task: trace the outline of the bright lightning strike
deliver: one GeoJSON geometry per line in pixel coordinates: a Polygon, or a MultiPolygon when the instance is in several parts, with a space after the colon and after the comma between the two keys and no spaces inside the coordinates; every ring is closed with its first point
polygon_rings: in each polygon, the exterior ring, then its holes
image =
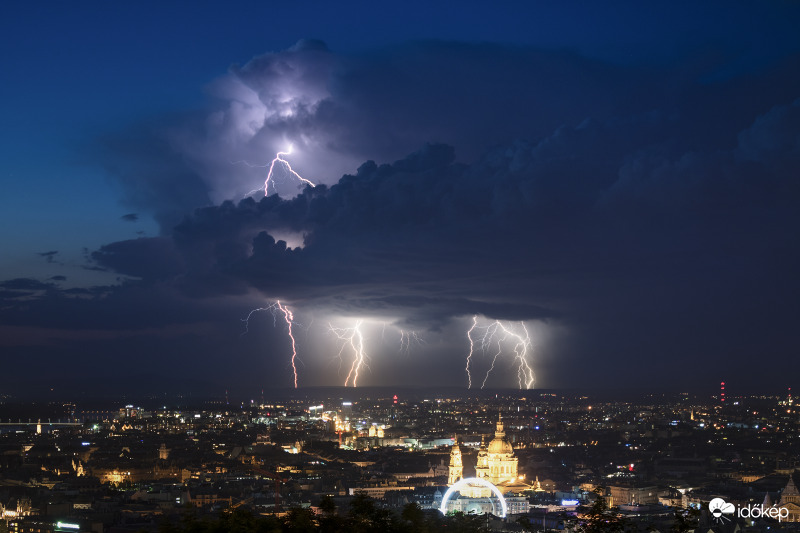
{"type": "Polygon", "coordinates": [[[353,353],[353,359],[347,376],[344,383],[344,387],[351,383],[353,387],[357,387],[357,380],[362,367],[366,366],[367,356],[364,346],[364,336],[360,329],[362,321],[358,320],[353,328],[337,328],[329,324],[329,329],[343,342],[339,352],[339,357],[342,361],[342,356],[346,348],[349,346],[353,353]]]}
{"type": "Polygon", "coordinates": [[[276,301],[277,307],[284,313],[284,317],[287,324],[288,334],[291,340],[292,351],[291,364],[293,372],[294,382],[294,388],[298,388],[298,377],[296,365],[296,359],[297,355],[296,346],[296,342],[292,332],[293,320],[293,315],[289,308],[281,305],[280,301],[276,301]]]}
{"type": "Polygon", "coordinates": [[[287,172],[301,182],[315,187],[315,184],[299,175],[296,171],[293,170],[289,162],[282,158],[282,156],[290,155],[292,151],[292,147],[291,144],[286,151],[279,151],[270,164],[264,186],[264,195],[269,196],[269,188],[271,180],[273,183],[273,189],[275,189],[273,174],[274,172],[276,163],[281,163],[287,172]]]}
{"type": "Polygon", "coordinates": [[[251,311],[243,321],[245,322],[245,331],[241,334],[244,335],[249,332],[249,322],[254,313],[265,311],[269,311],[273,317],[273,326],[276,326],[277,311],[281,312],[287,325],[288,335],[290,339],[292,348],[291,364],[293,375],[294,388],[298,388],[298,374],[296,365],[297,359],[296,341],[293,332],[294,319],[291,311],[288,306],[282,305],[278,299],[277,301],[269,306],[262,308],[257,308],[251,311]]]}
{"type": "MultiPolygon", "coordinates": [[[[292,154],[292,148],[291,144],[286,151],[279,151],[274,159],[269,164],[259,165],[252,164],[245,160],[236,161],[232,161],[231,164],[243,164],[250,168],[268,168],[267,176],[264,185],[264,197],[269,195],[270,182],[272,185],[273,191],[277,193],[277,188],[275,184],[274,174],[277,162],[282,169],[287,173],[301,182],[315,187],[315,184],[299,175],[291,166],[289,162],[281,157],[292,154]]],[[[245,194],[243,199],[257,193],[262,189],[255,189],[245,194]]]]}
{"type": "Polygon", "coordinates": [[[472,337],[472,333],[477,326],[477,316],[473,316],[473,323],[472,327],[468,330],[467,335],[469,340],[470,346],[469,352],[466,361],[466,371],[468,379],[468,388],[471,388],[472,382],[470,368],[471,359],[474,351],[474,342],[472,337]]]}
{"type": "Polygon", "coordinates": [[[513,344],[512,350],[517,366],[517,373],[519,388],[531,389],[535,381],[534,374],[528,359],[529,352],[532,352],[532,344],[528,330],[524,323],[520,321],[520,328],[515,328],[509,323],[504,323],[500,321],[495,321],[484,327],[478,326],[477,316],[474,316],[472,325],[467,332],[467,335],[470,345],[466,363],[466,371],[468,379],[468,388],[472,387],[472,378],[470,368],[472,357],[475,351],[476,340],[480,345],[481,349],[485,353],[489,347],[496,345],[497,349],[493,357],[491,364],[481,384],[481,389],[485,386],[498,358],[503,354],[509,344],[513,344]]]}

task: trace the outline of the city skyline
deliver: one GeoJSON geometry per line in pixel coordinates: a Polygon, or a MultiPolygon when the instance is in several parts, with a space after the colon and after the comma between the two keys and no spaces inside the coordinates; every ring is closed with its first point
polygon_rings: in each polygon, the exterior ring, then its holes
{"type": "Polygon", "coordinates": [[[0,265],[0,343],[5,375],[15,376],[0,393],[83,390],[166,391],[173,385],[195,391],[334,386],[638,389],[712,391],[724,380],[736,391],[785,391],[800,369],[793,327],[800,317],[798,270],[800,86],[798,4],[661,3],[644,6],[629,1],[602,8],[579,3],[471,5],[458,12],[424,4],[368,10],[364,2],[307,9],[242,2],[228,8],[163,6],[11,6],[1,24],[7,82],[0,90],[8,125],[1,137],[7,153],[0,168],[6,193],[0,203],[5,257],[0,265]]]}

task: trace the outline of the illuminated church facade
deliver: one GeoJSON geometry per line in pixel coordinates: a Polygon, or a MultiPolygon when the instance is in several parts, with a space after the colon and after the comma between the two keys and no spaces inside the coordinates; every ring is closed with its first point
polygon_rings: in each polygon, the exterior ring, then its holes
{"type": "Polygon", "coordinates": [[[781,498],[778,504],[779,508],[787,510],[787,518],[783,521],[794,522],[800,522],[800,493],[795,483],[792,475],[790,475],[787,485],[782,491],[781,498]]]}
{"type": "Polygon", "coordinates": [[[486,448],[484,441],[479,451],[476,467],[476,477],[483,478],[498,486],[518,479],[518,459],[515,455],[511,444],[506,440],[502,418],[499,417],[496,427],[495,436],[486,448]]]}
{"type": "MultiPolygon", "coordinates": [[[[519,492],[531,488],[527,484],[520,482],[518,474],[518,459],[515,455],[513,448],[506,438],[502,418],[498,417],[494,437],[487,446],[483,438],[478,454],[475,470],[475,477],[485,479],[498,487],[502,493],[513,492],[519,492]]],[[[452,486],[459,480],[463,478],[463,462],[460,448],[456,442],[451,451],[448,473],[448,486],[452,486]]],[[[484,492],[488,489],[477,489],[476,492],[484,492]]]]}
{"type": "Polygon", "coordinates": [[[453,485],[463,478],[463,464],[461,451],[457,441],[457,439],[451,450],[450,461],[448,467],[448,487],[453,485]]]}

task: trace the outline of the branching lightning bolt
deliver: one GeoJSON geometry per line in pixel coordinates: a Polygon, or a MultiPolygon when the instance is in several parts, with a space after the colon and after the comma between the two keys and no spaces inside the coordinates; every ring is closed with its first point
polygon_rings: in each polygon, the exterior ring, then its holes
{"type": "Polygon", "coordinates": [[[344,387],[351,383],[353,387],[357,387],[357,381],[361,368],[368,365],[366,362],[368,357],[365,351],[364,344],[364,336],[360,329],[362,321],[358,320],[353,328],[337,328],[329,324],[329,329],[343,342],[339,352],[340,362],[342,359],[342,355],[346,347],[349,345],[353,352],[353,360],[350,366],[350,369],[344,383],[344,387]]]}
{"type": "Polygon", "coordinates": [[[243,321],[245,322],[245,330],[242,335],[248,334],[249,328],[249,322],[254,313],[265,311],[270,311],[273,317],[273,326],[277,326],[277,311],[281,312],[287,325],[288,333],[291,343],[292,349],[291,364],[293,375],[294,388],[298,388],[298,374],[296,365],[297,359],[296,341],[293,332],[294,319],[291,310],[286,306],[281,304],[277,299],[276,302],[266,307],[253,309],[243,321]]]}
{"type": "Polygon", "coordinates": [[[419,336],[416,331],[406,331],[400,328],[400,352],[407,355],[410,353],[411,345],[413,344],[419,346],[426,342],[421,338],[419,336]]]}
{"type": "Polygon", "coordinates": [[[485,386],[487,381],[494,367],[498,357],[502,354],[502,346],[498,341],[498,347],[497,351],[493,357],[491,365],[484,378],[481,385],[482,390],[485,386]]]}
{"type": "Polygon", "coordinates": [[[296,342],[292,332],[293,320],[293,315],[287,306],[282,306],[280,301],[276,301],[277,307],[284,313],[284,317],[287,324],[288,334],[291,340],[292,351],[291,364],[293,372],[294,382],[294,388],[298,388],[298,377],[296,365],[297,352],[296,349],[296,342]]]}
{"type": "Polygon", "coordinates": [[[524,333],[524,338],[517,337],[519,342],[515,345],[514,350],[518,363],[518,383],[521,390],[524,382],[526,390],[532,388],[535,382],[535,378],[534,373],[528,362],[527,356],[529,348],[532,352],[532,343],[527,328],[523,322],[519,322],[524,333]]]}
{"type": "MultiPolygon", "coordinates": [[[[267,176],[264,185],[264,196],[268,196],[271,181],[273,184],[273,191],[278,192],[274,183],[274,174],[276,163],[280,163],[280,166],[293,177],[302,183],[315,187],[316,185],[309,180],[304,178],[294,171],[289,162],[281,156],[291,155],[292,149],[291,144],[286,151],[279,151],[274,159],[267,165],[255,165],[243,160],[231,162],[234,164],[243,164],[251,168],[268,168],[267,176]]],[[[260,191],[260,189],[255,189],[243,196],[246,198],[260,191]]]]}
{"type": "Polygon", "coordinates": [[[517,372],[519,389],[530,389],[535,381],[534,373],[528,360],[528,355],[532,350],[532,344],[529,333],[524,322],[520,322],[521,332],[514,329],[511,325],[497,320],[484,327],[479,327],[477,316],[473,316],[473,322],[467,333],[470,346],[466,364],[466,370],[468,378],[468,388],[471,388],[472,384],[470,368],[471,360],[475,350],[475,340],[472,334],[478,330],[483,330],[483,334],[479,339],[481,350],[485,352],[491,345],[497,344],[497,350],[493,357],[491,365],[482,381],[481,388],[484,388],[499,356],[503,353],[508,341],[513,342],[513,348],[514,358],[517,364],[517,372]]]}
{"type": "MultiPolygon", "coordinates": [[[[270,164],[264,186],[264,195],[269,196],[269,186],[271,181],[273,181],[273,174],[276,163],[280,162],[290,174],[301,182],[315,187],[315,184],[299,175],[296,171],[293,170],[289,162],[282,158],[281,156],[290,155],[292,151],[292,146],[290,146],[287,151],[279,151],[270,164]]],[[[272,188],[275,188],[274,183],[272,188]]]]}
{"type": "Polygon", "coordinates": [[[260,312],[264,311],[268,311],[272,312],[273,318],[273,326],[277,325],[276,324],[275,319],[274,308],[274,304],[270,306],[262,308],[257,308],[250,311],[246,318],[242,319],[245,324],[245,328],[241,335],[242,337],[248,333],[249,333],[249,325],[250,320],[254,314],[260,312]]]}

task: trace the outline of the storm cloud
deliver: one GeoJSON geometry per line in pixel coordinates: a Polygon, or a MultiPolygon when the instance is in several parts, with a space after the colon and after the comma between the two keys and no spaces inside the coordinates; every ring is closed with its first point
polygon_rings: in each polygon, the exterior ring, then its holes
{"type": "MultiPolygon", "coordinates": [[[[239,199],[263,187],[267,165],[277,152],[292,146],[291,164],[315,183],[332,184],[367,160],[394,161],[418,149],[423,142],[445,143],[457,148],[459,162],[473,162],[492,146],[506,144],[520,138],[536,140],[561,127],[574,127],[587,120],[605,120],[658,110],[667,115],[676,114],[674,95],[689,96],[694,85],[695,66],[685,65],[653,71],[617,66],[568,51],[548,51],[523,47],[431,41],[394,46],[361,53],[342,54],[331,51],[320,41],[305,40],[286,50],[261,55],[208,84],[209,108],[174,116],[166,116],[102,137],[102,151],[93,151],[89,156],[105,162],[106,169],[124,185],[126,205],[156,215],[168,233],[181,214],[199,206],[239,199]],[[673,80],[665,87],[663,79],[673,80]]],[[[299,191],[288,185],[278,189],[282,196],[292,196],[299,191]]],[[[701,106],[708,95],[694,93],[701,106]]]]}
{"type": "MultiPolygon", "coordinates": [[[[649,69],[613,65],[576,54],[498,45],[424,42],[344,56],[315,41],[304,41],[285,51],[262,55],[211,83],[209,108],[116,132],[103,143],[102,159],[124,187],[126,204],[161,221],[161,236],[109,243],[91,254],[91,265],[125,277],[118,287],[96,288],[97,294],[68,294],[51,285],[15,280],[4,285],[3,315],[20,328],[36,323],[36,313],[46,313],[50,327],[153,329],[158,323],[183,325],[244,316],[254,302],[284,301],[300,315],[344,318],[369,317],[436,336],[450,335],[475,314],[491,319],[537,322],[567,331],[566,339],[540,349],[548,355],[550,384],[589,383],[600,373],[619,383],[642,374],[630,361],[647,361],[647,369],[679,384],[700,382],[716,370],[719,357],[728,357],[727,371],[747,372],[750,354],[765,353],[797,371],[791,325],[800,315],[799,242],[800,77],[790,60],[756,72],[720,78],[717,64],[691,61],[649,69]],[[318,186],[284,185],[277,195],[263,197],[264,165],[291,143],[293,168],[318,186]],[[38,290],[49,305],[29,301],[18,315],[20,295],[33,298],[38,290]],[[576,365],[582,366],[582,377],[571,376],[576,365]]],[[[446,339],[435,368],[447,368],[460,354],[453,339],[446,339]]]]}
{"type": "MultiPolygon", "coordinates": [[[[796,208],[799,193],[796,170],[800,162],[800,100],[773,107],[739,132],[731,149],[682,151],[651,140],[671,119],[646,113],[623,120],[587,121],[573,127],[562,127],[537,142],[520,141],[491,150],[472,165],[456,163],[452,147],[432,144],[392,164],[363,163],[356,174],[347,175],[331,186],[308,187],[295,198],[266,197],[200,209],[177,226],[172,236],[174,252],[187,267],[175,281],[188,296],[243,293],[252,287],[268,298],[289,301],[295,309],[345,316],[388,317],[412,328],[435,330],[460,317],[477,315],[506,320],[546,320],[574,327],[573,341],[606,353],[611,339],[626,332],[626,343],[657,351],[672,340],[664,325],[684,330],[680,338],[722,350],[730,327],[745,347],[766,341],[751,329],[757,324],[772,330],[797,312],[795,273],[800,263],[795,243],[800,222],[796,208]],[[291,232],[303,236],[303,247],[292,248],[269,233],[291,232]],[[585,333],[603,324],[609,329],[598,336],[585,333]]],[[[139,240],[119,243],[94,259],[108,268],[125,247],[141,247],[139,240]]],[[[769,341],[787,349],[786,337],[769,341]]],[[[151,256],[163,265],[163,255],[151,256]]]]}

